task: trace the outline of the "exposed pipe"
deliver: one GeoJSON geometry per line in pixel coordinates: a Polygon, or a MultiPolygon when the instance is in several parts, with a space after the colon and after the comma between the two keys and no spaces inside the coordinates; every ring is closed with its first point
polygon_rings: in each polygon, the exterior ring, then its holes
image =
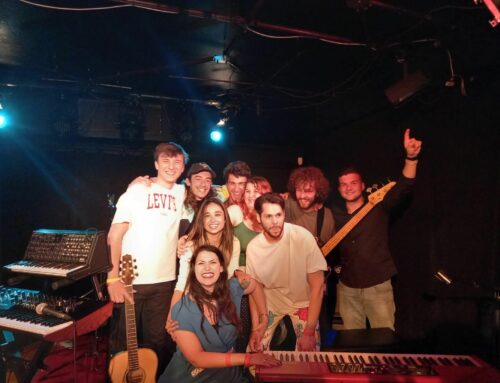
{"type": "Polygon", "coordinates": [[[149,9],[171,14],[184,15],[195,18],[214,20],[220,22],[237,24],[243,27],[248,26],[289,33],[303,37],[318,39],[332,42],[349,43],[357,43],[348,38],[316,31],[263,22],[256,20],[249,20],[240,16],[233,16],[196,9],[189,9],[155,2],[146,0],[112,0],[113,2],[130,5],[135,7],[149,9]]]}

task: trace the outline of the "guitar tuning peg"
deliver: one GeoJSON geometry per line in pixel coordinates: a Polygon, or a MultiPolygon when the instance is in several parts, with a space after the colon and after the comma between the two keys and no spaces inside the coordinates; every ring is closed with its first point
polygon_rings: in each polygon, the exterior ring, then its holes
{"type": "Polygon", "coordinates": [[[138,273],[137,274],[136,272],[135,275],[136,277],[140,275],[138,273]]]}
{"type": "Polygon", "coordinates": [[[134,269],[137,269],[137,265],[136,266],[135,264],[134,269]]]}
{"type": "Polygon", "coordinates": [[[368,188],[366,188],[366,192],[368,193],[372,193],[372,188],[370,187],[368,188]]]}

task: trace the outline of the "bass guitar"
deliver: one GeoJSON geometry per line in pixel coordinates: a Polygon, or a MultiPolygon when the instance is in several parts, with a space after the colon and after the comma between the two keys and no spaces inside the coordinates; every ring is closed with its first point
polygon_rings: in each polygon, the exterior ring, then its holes
{"type": "Polygon", "coordinates": [[[372,193],[368,197],[368,201],[358,212],[354,217],[353,217],[326,243],[320,248],[324,256],[327,256],[329,252],[335,248],[347,235],[376,205],[382,201],[390,189],[396,185],[396,182],[392,181],[387,184],[381,188],[372,193]]]}
{"type": "MultiPolygon", "coordinates": [[[[153,350],[146,348],[138,348],[135,309],[135,305],[125,300],[126,333],[127,343],[127,351],[120,352],[111,359],[109,367],[109,375],[112,383],[152,383],[156,382],[156,372],[158,364],[158,360],[156,354],[153,350]]],[[[121,279],[128,293],[133,297],[133,288],[132,284],[134,277],[134,261],[130,255],[123,255],[121,263],[121,279]]]]}

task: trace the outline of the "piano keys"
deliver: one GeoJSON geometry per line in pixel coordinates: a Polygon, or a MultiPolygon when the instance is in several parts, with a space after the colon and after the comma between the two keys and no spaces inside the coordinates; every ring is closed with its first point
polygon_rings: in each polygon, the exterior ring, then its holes
{"type": "Polygon", "coordinates": [[[12,330],[22,331],[44,336],[54,333],[72,325],[74,321],[69,321],[49,316],[43,316],[36,313],[35,311],[21,307],[15,306],[8,309],[0,309],[0,326],[12,330]]]}
{"type": "MultiPolygon", "coordinates": [[[[54,295],[48,295],[36,290],[4,286],[0,285],[0,328],[25,332],[40,335],[46,338],[52,338],[61,333],[72,333],[74,329],[64,330],[68,327],[74,324],[81,328],[91,326],[95,324],[102,324],[103,320],[99,314],[97,318],[92,318],[93,323],[89,323],[84,319],[91,318],[94,313],[107,305],[106,302],[85,299],[73,297],[66,297],[54,295]],[[73,320],[67,320],[55,317],[45,315],[41,315],[36,312],[36,308],[40,303],[44,303],[51,309],[68,315],[73,320]]],[[[107,310],[103,310],[104,315],[109,316],[111,312],[107,310]]]]}
{"type": "Polygon", "coordinates": [[[66,277],[72,273],[84,267],[84,265],[56,262],[36,261],[26,260],[22,260],[12,264],[4,266],[14,272],[51,276],[66,277]]]}
{"type": "Polygon", "coordinates": [[[266,351],[282,361],[282,366],[269,368],[257,367],[256,372],[257,381],[262,382],[400,382],[411,380],[412,383],[440,383],[444,382],[473,381],[496,382],[500,381],[500,374],[481,359],[473,356],[461,355],[405,354],[398,354],[347,352],[308,352],[266,351]],[[472,379],[472,376],[479,376],[483,373],[483,380],[472,379]]]}

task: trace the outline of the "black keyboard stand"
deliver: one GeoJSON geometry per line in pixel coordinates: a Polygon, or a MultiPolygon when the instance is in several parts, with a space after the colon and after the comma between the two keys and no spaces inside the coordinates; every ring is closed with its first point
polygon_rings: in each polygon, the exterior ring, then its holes
{"type": "Polygon", "coordinates": [[[15,338],[12,332],[8,330],[0,331],[5,342],[0,345],[0,372],[2,372],[0,379],[0,383],[6,383],[6,370],[10,370],[9,374],[13,373],[18,383],[30,383],[38,369],[42,366],[44,358],[48,355],[53,345],[53,342],[43,340],[40,336],[32,334],[24,334],[15,338]],[[33,356],[28,360],[23,358],[22,348],[36,342],[40,342],[33,356]]]}

